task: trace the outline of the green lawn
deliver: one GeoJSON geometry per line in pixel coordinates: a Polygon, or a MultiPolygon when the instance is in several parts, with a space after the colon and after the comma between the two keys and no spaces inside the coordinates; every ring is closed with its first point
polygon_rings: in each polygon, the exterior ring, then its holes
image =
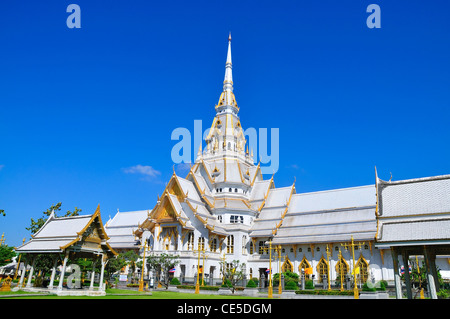
{"type": "Polygon", "coordinates": [[[0,296],[20,294],[22,296],[1,297],[3,298],[20,299],[256,299],[251,297],[243,296],[215,295],[199,294],[165,291],[152,291],[150,296],[144,292],[140,292],[131,290],[107,289],[106,291],[107,295],[94,297],[84,296],[61,296],[51,295],[29,296],[28,297],[26,292],[0,292],[0,296]]]}

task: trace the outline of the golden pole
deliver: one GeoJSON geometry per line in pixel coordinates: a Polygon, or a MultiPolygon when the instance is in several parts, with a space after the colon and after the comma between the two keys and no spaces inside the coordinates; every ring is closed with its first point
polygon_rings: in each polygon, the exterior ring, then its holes
{"type": "Polygon", "coordinates": [[[278,250],[277,248],[278,253],[278,257],[279,263],[278,262],[279,274],[279,279],[278,294],[282,295],[281,294],[282,292],[281,277],[282,273],[281,268],[281,245],[278,245],[278,250]]]}
{"type": "Polygon", "coordinates": [[[358,244],[354,244],[353,236],[351,236],[351,244],[340,244],[347,249],[351,247],[352,251],[353,265],[354,285],[354,297],[355,299],[359,299],[359,292],[357,287],[356,272],[356,264],[354,250],[354,246],[360,246],[365,243],[363,242],[358,244]]]}
{"type": "Polygon", "coordinates": [[[197,279],[195,289],[195,294],[199,294],[200,287],[199,286],[199,272],[200,256],[200,245],[198,245],[198,256],[197,273],[197,279]]]}
{"type": "Polygon", "coordinates": [[[328,246],[328,244],[327,243],[326,250],[327,260],[327,264],[328,272],[327,270],[328,284],[328,291],[330,291],[331,290],[330,275],[331,274],[329,258],[331,254],[330,250],[328,246]]]}
{"type": "Polygon", "coordinates": [[[203,251],[202,249],[203,254],[203,258],[202,273],[202,284],[200,285],[204,286],[204,282],[205,266],[205,261],[206,255],[204,247],[203,246],[203,251]]]}
{"type": "MultiPolygon", "coordinates": [[[[14,281],[17,278],[19,266],[20,266],[20,262],[22,254],[19,254],[19,256],[16,269],[15,274],[13,278],[14,281]]],[[[23,240],[23,244],[24,244],[26,239],[24,237],[23,240]]]]}
{"type": "Polygon", "coordinates": [[[273,298],[272,280],[272,270],[271,263],[272,255],[271,257],[272,247],[272,242],[270,239],[269,244],[269,281],[268,294],[268,298],[273,298]]]}
{"type": "Polygon", "coordinates": [[[0,246],[3,245],[4,241],[4,233],[3,233],[0,240],[0,246]]]}
{"type": "Polygon", "coordinates": [[[147,242],[145,239],[145,243],[143,249],[144,249],[143,256],[142,268],[141,272],[141,276],[139,284],[139,288],[138,291],[143,292],[144,288],[144,283],[143,279],[144,275],[145,259],[145,255],[146,251],[147,242]]]}
{"type": "Polygon", "coordinates": [[[221,258],[222,262],[222,275],[223,279],[222,282],[222,286],[225,282],[225,258],[226,260],[225,255],[225,251],[223,254],[223,258],[221,258]]]}
{"type": "Polygon", "coordinates": [[[339,253],[338,257],[339,263],[340,279],[341,283],[341,287],[340,291],[344,291],[343,284],[343,259],[342,254],[340,249],[339,248],[339,253]]]}

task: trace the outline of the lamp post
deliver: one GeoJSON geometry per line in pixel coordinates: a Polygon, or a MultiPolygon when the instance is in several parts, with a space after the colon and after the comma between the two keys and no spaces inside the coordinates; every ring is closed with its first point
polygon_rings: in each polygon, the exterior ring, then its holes
{"type": "Polygon", "coordinates": [[[206,253],[204,248],[203,246],[202,254],[203,252],[202,258],[203,256],[202,274],[202,282],[201,286],[204,286],[205,268],[205,259],[209,258],[208,257],[207,255],[206,257],[206,253]]]}
{"type": "Polygon", "coordinates": [[[222,268],[221,266],[222,276],[222,286],[225,282],[225,259],[226,261],[225,255],[225,251],[223,254],[223,257],[220,258],[222,262],[222,268]]]}
{"type": "Polygon", "coordinates": [[[343,267],[344,269],[342,253],[340,249],[339,250],[338,258],[339,262],[339,268],[340,278],[341,286],[340,291],[344,291],[343,284],[343,267]]]}
{"type": "Polygon", "coordinates": [[[363,242],[358,243],[360,244],[355,244],[353,238],[353,236],[351,236],[351,243],[347,244],[340,244],[347,250],[351,247],[352,252],[353,264],[354,285],[354,297],[355,299],[359,299],[359,292],[357,286],[356,273],[357,275],[355,258],[354,248],[355,246],[359,246],[361,249],[361,246],[365,243],[363,242]]]}
{"type": "Polygon", "coordinates": [[[272,277],[272,268],[271,264],[272,254],[271,256],[272,248],[272,242],[270,239],[269,244],[269,281],[268,294],[268,298],[273,298],[272,277]]]}
{"type": "Polygon", "coordinates": [[[200,249],[200,245],[198,245],[198,256],[197,273],[197,279],[195,289],[195,294],[199,294],[200,287],[199,286],[199,270],[200,258],[200,254],[201,250],[200,249]]]}
{"type": "Polygon", "coordinates": [[[147,244],[147,240],[145,240],[145,243],[143,247],[143,260],[141,272],[141,277],[139,283],[139,287],[138,291],[142,292],[144,289],[144,283],[143,279],[144,277],[145,261],[145,257],[147,244]]]}
{"type": "Polygon", "coordinates": [[[328,291],[332,290],[331,289],[330,278],[330,274],[331,274],[329,258],[331,254],[331,252],[327,244],[326,249],[327,260],[328,268],[327,266],[328,270],[327,272],[328,282],[328,291]]]}

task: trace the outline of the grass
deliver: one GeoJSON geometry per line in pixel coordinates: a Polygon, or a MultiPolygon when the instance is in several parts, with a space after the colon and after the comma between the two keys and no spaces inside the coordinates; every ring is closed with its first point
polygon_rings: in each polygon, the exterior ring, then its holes
{"type": "Polygon", "coordinates": [[[150,295],[145,292],[140,292],[135,290],[115,289],[106,289],[106,296],[97,296],[93,297],[89,296],[61,296],[51,295],[29,296],[26,295],[31,293],[21,291],[15,292],[0,292],[0,296],[7,295],[24,295],[22,296],[2,297],[9,299],[59,299],[109,299],[256,299],[246,296],[218,295],[198,294],[167,291],[152,291],[150,295]]]}

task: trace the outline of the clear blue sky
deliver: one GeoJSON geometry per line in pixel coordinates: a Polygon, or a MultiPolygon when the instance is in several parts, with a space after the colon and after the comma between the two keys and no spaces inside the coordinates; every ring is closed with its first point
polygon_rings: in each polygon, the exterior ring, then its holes
{"type": "Polygon", "coordinates": [[[199,119],[209,127],[221,91],[225,65],[228,31],[232,32],[234,87],[243,128],[280,128],[280,167],[274,179],[277,187],[292,185],[295,175],[297,193],[372,184],[376,165],[381,179],[388,180],[392,171],[393,180],[450,174],[450,34],[450,1],[321,0],[317,1],[284,0],[276,1],[137,1],[49,0],[45,1],[1,1],[0,7],[0,207],[8,214],[0,219],[0,232],[5,233],[7,245],[17,245],[30,234],[25,229],[30,223],[30,218],[39,218],[48,207],[61,201],[64,211],[78,207],[90,215],[100,203],[104,223],[119,207],[121,211],[151,209],[172,173],[171,149],[176,142],[171,140],[171,132],[179,126],[193,130],[194,120],[199,119]],[[67,5],[77,3],[81,9],[81,29],[70,29],[66,27],[67,5]],[[366,8],[373,2],[381,7],[381,29],[368,29],[366,8]],[[142,171],[129,169],[137,165],[153,167],[142,171]]]}

